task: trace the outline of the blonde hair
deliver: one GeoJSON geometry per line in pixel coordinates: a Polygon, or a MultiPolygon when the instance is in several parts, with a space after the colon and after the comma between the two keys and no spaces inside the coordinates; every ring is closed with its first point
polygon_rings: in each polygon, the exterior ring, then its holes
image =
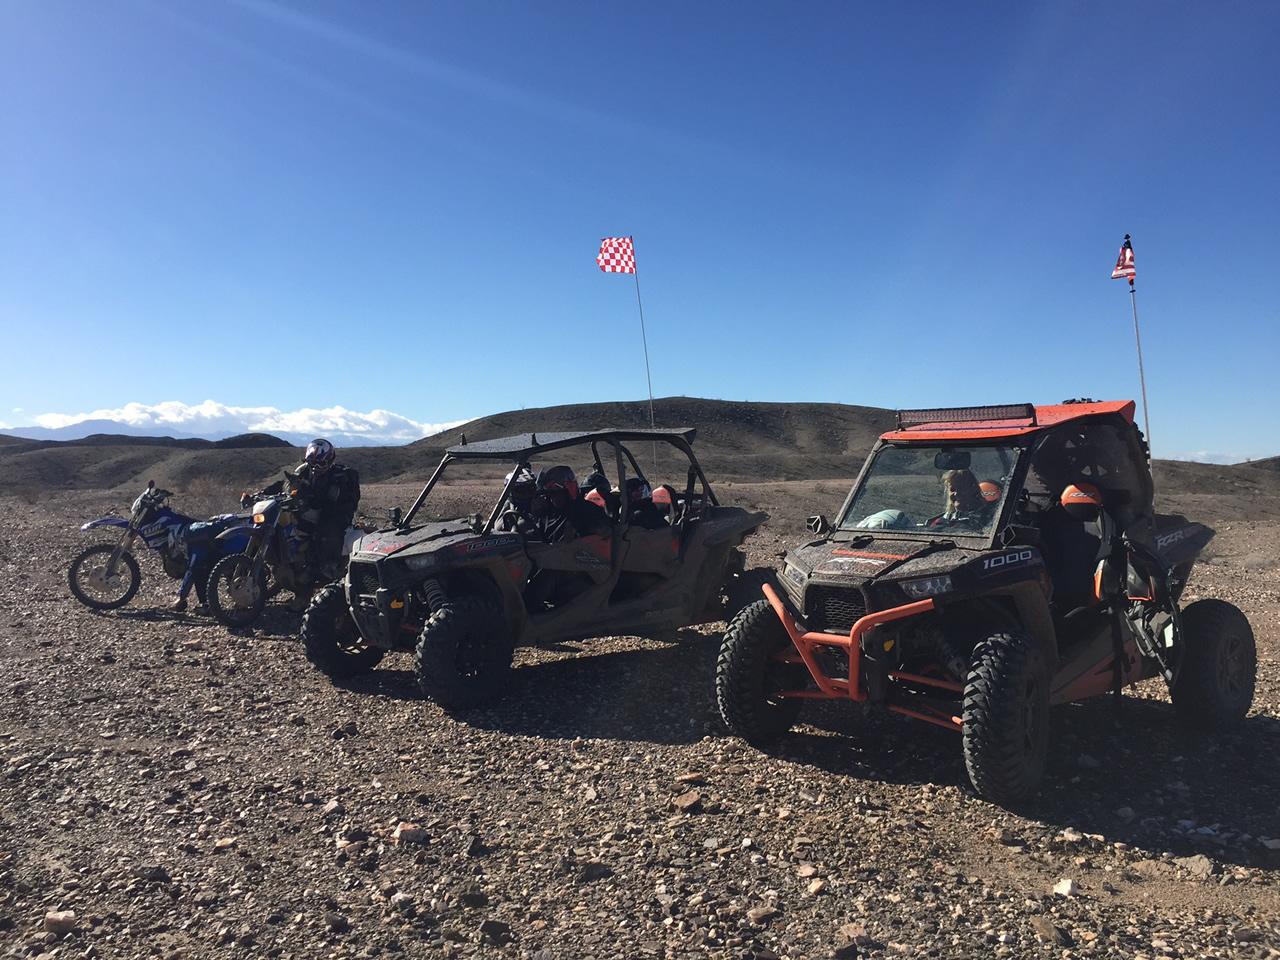
{"type": "Polygon", "coordinates": [[[979,482],[972,472],[966,469],[944,471],[942,477],[944,488],[944,512],[949,513],[955,511],[962,514],[978,511],[986,502],[983,497],[979,482]]]}

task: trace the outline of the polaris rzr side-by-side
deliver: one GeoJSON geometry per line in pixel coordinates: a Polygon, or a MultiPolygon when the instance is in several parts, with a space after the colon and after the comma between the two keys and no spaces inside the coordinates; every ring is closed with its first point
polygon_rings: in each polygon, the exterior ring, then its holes
{"type": "Polygon", "coordinates": [[[743,571],[742,541],[767,519],[767,514],[720,504],[692,451],[693,428],[532,434],[451,446],[408,512],[392,511],[392,527],[365,536],[354,544],[345,578],[317,592],[304,617],[301,636],[309,660],[333,678],[347,677],[373,667],[390,651],[412,652],[421,691],[448,709],[473,705],[501,694],[516,647],[619,634],[660,635],[694,623],[722,618],[721,590],[743,571]],[[650,482],[628,444],[645,457],[663,452],[663,474],[677,485],[650,482]]]}
{"type": "Polygon", "coordinates": [[[1178,606],[1194,562],[1214,531],[1180,516],[1155,514],[1146,445],[1134,422],[1134,402],[1069,401],[1055,406],[1022,405],[901,411],[897,428],[879,439],[834,522],[812,518],[815,539],[788,552],[774,587],[730,621],[717,661],[716,694],[721,716],[732,731],[757,746],[782,736],[795,722],[806,698],[843,698],[868,702],[960,733],[967,772],[978,794],[999,804],[1017,803],[1035,790],[1046,768],[1049,708],[1160,676],[1168,683],[1176,715],[1202,728],[1220,730],[1242,721],[1253,701],[1257,653],[1251,627],[1240,610],[1218,599],[1178,606]]]}

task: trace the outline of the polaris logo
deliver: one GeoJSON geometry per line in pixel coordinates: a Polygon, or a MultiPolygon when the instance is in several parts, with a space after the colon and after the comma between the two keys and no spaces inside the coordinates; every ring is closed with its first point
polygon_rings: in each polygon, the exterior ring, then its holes
{"type": "Polygon", "coordinates": [[[461,549],[466,552],[492,548],[518,542],[518,538],[512,537],[498,537],[489,539],[470,542],[460,545],[461,549]]]}
{"type": "Polygon", "coordinates": [[[1033,562],[1036,555],[1034,551],[1028,549],[985,558],[981,566],[986,573],[1025,563],[1033,562]]]}

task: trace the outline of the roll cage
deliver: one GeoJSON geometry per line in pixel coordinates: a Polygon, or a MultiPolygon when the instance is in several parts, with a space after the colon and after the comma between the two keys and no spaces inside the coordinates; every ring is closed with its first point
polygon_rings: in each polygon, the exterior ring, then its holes
{"type": "Polygon", "coordinates": [[[477,514],[477,533],[485,534],[492,531],[515,484],[521,467],[529,467],[532,458],[544,458],[555,451],[573,447],[590,446],[594,471],[604,473],[601,447],[611,447],[619,490],[624,489],[627,477],[645,477],[632,451],[625,444],[631,442],[663,442],[683,453],[689,464],[686,475],[685,498],[691,498],[700,484],[702,499],[711,506],[720,505],[691,447],[696,435],[696,428],[682,427],[673,429],[645,429],[531,433],[455,445],[447,448],[444,456],[409,510],[395,525],[401,529],[408,527],[436,484],[451,464],[462,462],[512,463],[513,469],[487,519],[477,514]]]}

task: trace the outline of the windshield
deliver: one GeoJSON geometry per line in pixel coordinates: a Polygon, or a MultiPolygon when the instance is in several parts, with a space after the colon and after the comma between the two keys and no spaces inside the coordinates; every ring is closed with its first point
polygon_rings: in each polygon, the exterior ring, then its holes
{"type": "Polygon", "coordinates": [[[897,530],[937,536],[986,536],[992,532],[1019,450],[1011,446],[911,446],[886,446],[879,451],[837,527],[843,530],[897,530]]]}

